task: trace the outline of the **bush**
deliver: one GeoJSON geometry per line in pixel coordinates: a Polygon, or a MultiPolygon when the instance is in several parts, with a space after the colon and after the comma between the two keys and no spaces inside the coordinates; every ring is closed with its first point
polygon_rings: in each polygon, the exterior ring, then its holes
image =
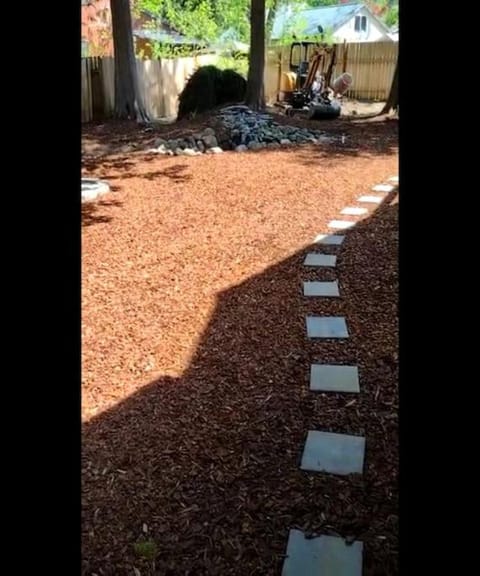
{"type": "Polygon", "coordinates": [[[202,112],[212,109],[219,105],[243,101],[246,93],[246,80],[239,74],[233,70],[222,70],[212,65],[200,67],[189,79],[185,87],[179,97],[179,109],[177,119],[183,118],[191,114],[202,112]]]}

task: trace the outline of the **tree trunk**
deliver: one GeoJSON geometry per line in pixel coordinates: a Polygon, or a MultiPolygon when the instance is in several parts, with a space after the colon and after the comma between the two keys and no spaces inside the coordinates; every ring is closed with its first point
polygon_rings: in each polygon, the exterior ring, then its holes
{"type": "Polygon", "coordinates": [[[249,67],[248,73],[246,99],[246,104],[255,110],[261,109],[265,106],[264,95],[264,85],[265,45],[265,0],[251,0],[251,21],[249,67]]]}
{"type": "Polygon", "coordinates": [[[384,114],[388,114],[392,108],[395,110],[398,108],[398,73],[399,69],[398,64],[398,57],[397,59],[396,66],[391,87],[389,95],[386,103],[381,113],[384,114]]]}
{"type": "Polygon", "coordinates": [[[115,68],[115,116],[124,119],[134,119],[144,122],[149,120],[140,97],[138,84],[136,64],[133,44],[132,23],[129,0],[110,0],[112,17],[112,25],[115,68]]]}

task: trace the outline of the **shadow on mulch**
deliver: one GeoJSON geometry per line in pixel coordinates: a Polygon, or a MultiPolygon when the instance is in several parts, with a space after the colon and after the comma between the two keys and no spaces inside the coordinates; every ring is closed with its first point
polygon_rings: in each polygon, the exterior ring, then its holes
{"type": "Polygon", "coordinates": [[[343,233],[346,237],[342,248],[312,245],[244,282],[219,294],[217,306],[186,372],[180,378],[158,377],[123,402],[83,424],[82,505],[83,552],[82,574],[100,573],[106,576],[133,573],[133,565],[144,574],[168,576],[279,575],[290,527],[296,527],[310,533],[327,533],[364,540],[364,576],[398,575],[398,466],[396,298],[396,220],[395,192],[369,217],[343,233]],[[365,475],[341,477],[303,473],[298,465],[308,429],[317,429],[367,435],[365,475]],[[316,361],[359,365],[362,391],[357,397],[339,394],[315,395],[308,391],[309,364],[316,361]],[[337,255],[341,299],[305,299],[302,294],[302,281],[309,278],[325,279],[319,271],[307,271],[303,265],[304,254],[313,249],[337,255]],[[345,315],[351,336],[347,341],[309,342],[305,336],[305,314],[345,315]],[[156,542],[156,567],[135,556],[133,545],[144,538],[156,542]]]}
{"type": "MultiPolygon", "coordinates": [[[[82,227],[90,226],[96,224],[107,223],[112,220],[112,216],[101,213],[102,208],[116,207],[120,207],[124,204],[118,200],[113,199],[111,200],[100,200],[82,203],[81,208],[81,217],[82,227]]],[[[118,187],[110,186],[111,190],[114,191],[118,187]]]]}

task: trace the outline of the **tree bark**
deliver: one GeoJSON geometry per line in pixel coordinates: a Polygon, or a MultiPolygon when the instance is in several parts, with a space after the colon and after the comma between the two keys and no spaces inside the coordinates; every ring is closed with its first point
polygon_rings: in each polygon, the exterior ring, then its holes
{"type": "Polygon", "coordinates": [[[397,59],[396,66],[391,87],[389,95],[386,103],[381,113],[384,114],[388,114],[391,109],[397,110],[398,106],[398,76],[399,72],[398,61],[398,57],[397,59]]]}
{"type": "Polygon", "coordinates": [[[129,0],[110,0],[112,17],[112,26],[115,68],[115,116],[124,119],[132,119],[145,122],[149,120],[140,96],[137,75],[136,63],[133,44],[132,21],[129,0]]]}
{"type": "Polygon", "coordinates": [[[251,0],[251,15],[250,19],[251,23],[249,65],[247,83],[246,104],[254,110],[263,109],[265,105],[264,96],[264,76],[265,54],[265,0],[251,0]]]}

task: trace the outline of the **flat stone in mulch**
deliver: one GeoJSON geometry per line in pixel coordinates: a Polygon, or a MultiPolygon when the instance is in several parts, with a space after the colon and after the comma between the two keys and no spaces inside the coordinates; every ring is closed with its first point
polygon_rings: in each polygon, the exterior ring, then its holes
{"type": "Polygon", "coordinates": [[[384,198],[380,196],[366,195],[364,195],[358,198],[359,203],[360,202],[372,203],[376,203],[378,204],[382,202],[384,198]]]}
{"type": "Polygon", "coordinates": [[[390,193],[391,192],[395,189],[395,186],[388,184],[379,184],[372,187],[372,190],[376,192],[390,193]]]}
{"type": "Polygon", "coordinates": [[[304,296],[339,297],[339,290],[337,281],[328,281],[324,282],[318,281],[305,281],[303,284],[303,290],[304,296]]]}
{"type": "Polygon", "coordinates": [[[349,336],[346,323],[345,318],[341,317],[331,317],[325,316],[321,317],[317,316],[307,316],[306,321],[308,338],[348,338],[349,336]]]}
{"type": "Polygon", "coordinates": [[[285,560],[283,565],[282,576],[362,576],[362,564],[363,542],[355,541],[348,545],[343,538],[327,535],[323,535],[313,538],[307,538],[300,530],[292,529],[289,533],[285,560]]]}
{"type": "Polygon", "coordinates": [[[367,213],[369,211],[365,208],[357,207],[347,207],[341,210],[341,214],[350,215],[362,215],[367,213]]]}
{"type": "Polygon", "coordinates": [[[110,191],[110,187],[108,182],[99,179],[91,178],[82,178],[81,183],[81,198],[82,202],[86,202],[94,200],[100,196],[109,192],[110,191]]]}
{"type": "Polygon", "coordinates": [[[388,180],[392,182],[397,183],[399,182],[399,177],[397,176],[391,176],[393,177],[389,177],[388,180]]]}
{"type": "Polygon", "coordinates": [[[331,255],[315,253],[310,253],[305,256],[304,265],[308,266],[327,267],[335,267],[336,263],[336,255],[331,255]]]}
{"type": "Polygon", "coordinates": [[[329,228],[338,229],[347,229],[353,227],[355,224],[355,222],[349,221],[337,220],[333,220],[329,222],[328,226],[329,228]]]}
{"type": "Polygon", "coordinates": [[[300,468],[305,471],[324,472],[340,475],[345,475],[363,472],[365,445],[365,438],[363,437],[333,433],[314,430],[309,430],[302,456],[300,468]]]}
{"type": "Polygon", "coordinates": [[[322,234],[318,234],[314,240],[314,243],[328,245],[341,245],[345,237],[344,235],[336,235],[322,234]]]}
{"type": "Polygon", "coordinates": [[[312,364],[310,374],[310,390],[315,391],[322,391],[343,392],[356,393],[360,392],[359,385],[358,367],[354,366],[340,365],[317,364],[312,364]]]}

